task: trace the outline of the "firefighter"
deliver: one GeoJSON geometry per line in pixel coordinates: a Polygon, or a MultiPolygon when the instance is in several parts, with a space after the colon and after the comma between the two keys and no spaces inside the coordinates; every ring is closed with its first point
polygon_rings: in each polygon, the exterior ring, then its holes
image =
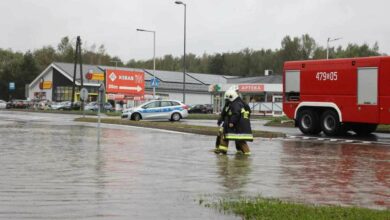
{"type": "MultiPolygon", "coordinates": [[[[215,153],[219,153],[226,154],[228,149],[228,144],[231,139],[235,141],[237,151],[246,155],[250,155],[250,150],[247,141],[253,141],[253,137],[249,118],[251,112],[249,106],[238,96],[237,91],[233,89],[229,89],[229,90],[225,92],[225,98],[229,101],[221,114],[221,116],[223,123],[223,138],[220,138],[220,142],[218,147],[215,151],[215,153]]],[[[218,122],[220,125],[220,120],[218,122]]]]}

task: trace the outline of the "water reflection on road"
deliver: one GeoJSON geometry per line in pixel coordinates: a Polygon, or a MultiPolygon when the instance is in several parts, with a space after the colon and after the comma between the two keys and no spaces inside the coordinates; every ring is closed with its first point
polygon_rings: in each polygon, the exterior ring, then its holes
{"type": "Polygon", "coordinates": [[[0,123],[0,218],[67,219],[81,218],[138,219],[236,219],[236,216],[226,216],[197,205],[197,201],[203,196],[260,195],[315,203],[353,205],[382,209],[390,208],[389,198],[390,168],[390,150],[388,146],[371,146],[346,144],[258,139],[250,145],[254,154],[250,157],[234,155],[233,146],[230,150],[232,155],[218,156],[208,151],[213,148],[214,137],[176,133],[129,127],[120,129],[105,126],[102,131],[102,141],[99,147],[96,143],[96,128],[77,124],[46,124],[22,120],[0,123]]]}
{"type": "Polygon", "coordinates": [[[379,146],[344,144],[340,144],[331,146],[321,143],[289,142],[283,142],[283,155],[281,159],[282,175],[287,183],[294,189],[303,195],[305,200],[318,203],[340,204],[355,205],[370,207],[390,207],[390,155],[388,146],[379,146]]]}

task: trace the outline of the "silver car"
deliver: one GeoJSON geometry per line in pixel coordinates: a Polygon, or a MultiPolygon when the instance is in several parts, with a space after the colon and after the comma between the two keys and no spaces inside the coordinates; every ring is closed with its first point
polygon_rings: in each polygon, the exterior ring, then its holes
{"type": "Polygon", "coordinates": [[[126,118],[137,121],[143,119],[167,119],[173,121],[177,121],[188,116],[188,106],[178,101],[174,100],[154,100],[145,103],[137,107],[126,109],[122,111],[122,118],[126,118]]]}

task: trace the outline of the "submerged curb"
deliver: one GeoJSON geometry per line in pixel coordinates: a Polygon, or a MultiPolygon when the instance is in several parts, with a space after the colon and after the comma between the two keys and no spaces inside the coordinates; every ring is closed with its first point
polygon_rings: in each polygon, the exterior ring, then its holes
{"type": "MultiPolygon", "coordinates": [[[[101,118],[101,123],[109,124],[113,124],[133,126],[139,127],[154,128],[181,132],[197,134],[215,136],[218,134],[218,127],[200,126],[183,124],[179,122],[151,121],[133,121],[121,119],[101,118]]],[[[255,130],[253,133],[254,137],[272,138],[283,137],[287,136],[283,133],[277,132],[262,131],[255,130]]],[[[87,117],[85,118],[76,118],[75,121],[82,122],[88,122],[97,123],[98,119],[96,118],[87,117]]]]}

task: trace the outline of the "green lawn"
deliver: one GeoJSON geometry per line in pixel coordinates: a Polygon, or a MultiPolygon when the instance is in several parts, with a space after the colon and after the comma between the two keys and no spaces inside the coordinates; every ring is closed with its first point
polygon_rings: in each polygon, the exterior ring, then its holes
{"type": "MultiPolygon", "coordinates": [[[[83,111],[77,110],[71,110],[73,111],[67,110],[53,110],[49,109],[47,110],[43,110],[25,109],[6,109],[9,111],[27,112],[44,113],[51,113],[68,114],[83,115],[83,111]]],[[[85,111],[85,115],[97,115],[97,112],[91,111],[85,111]]]]}
{"type": "Polygon", "coordinates": [[[244,219],[248,219],[287,220],[341,220],[390,220],[390,210],[375,210],[363,208],[353,207],[330,206],[324,205],[312,205],[287,202],[276,199],[267,199],[258,197],[253,199],[241,198],[237,200],[231,199],[221,199],[221,201],[203,205],[207,207],[214,208],[223,213],[232,214],[236,214],[244,219]]]}
{"type": "Polygon", "coordinates": [[[264,125],[266,126],[270,126],[287,127],[294,127],[294,121],[285,116],[280,116],[282,117],[274,117],[270,118],[268,122],[264,125]]]}
{"type": "MultiPolygon", "coordinates": [[[[162,129],[183,132],[190,133],[207,135],[216,136],[218,132],[218,127],[201,126],[189,125],[178,122],[160,121],[133,121],[124,119],[108,118],[102,118],[101,121],[102,123],[113,124],[127,125],[132,126],[145,127],[162,129]]],[[[286,135],[278,132],[258,131],[257,130],[253,132],[254,137],[261,137],[270,138],[279,137],[283,137],[286,135]]],[[[97,122],[97,118],[85,117],[87,118],[78,118],[74,121],[87,122],[97,122]]]]}

